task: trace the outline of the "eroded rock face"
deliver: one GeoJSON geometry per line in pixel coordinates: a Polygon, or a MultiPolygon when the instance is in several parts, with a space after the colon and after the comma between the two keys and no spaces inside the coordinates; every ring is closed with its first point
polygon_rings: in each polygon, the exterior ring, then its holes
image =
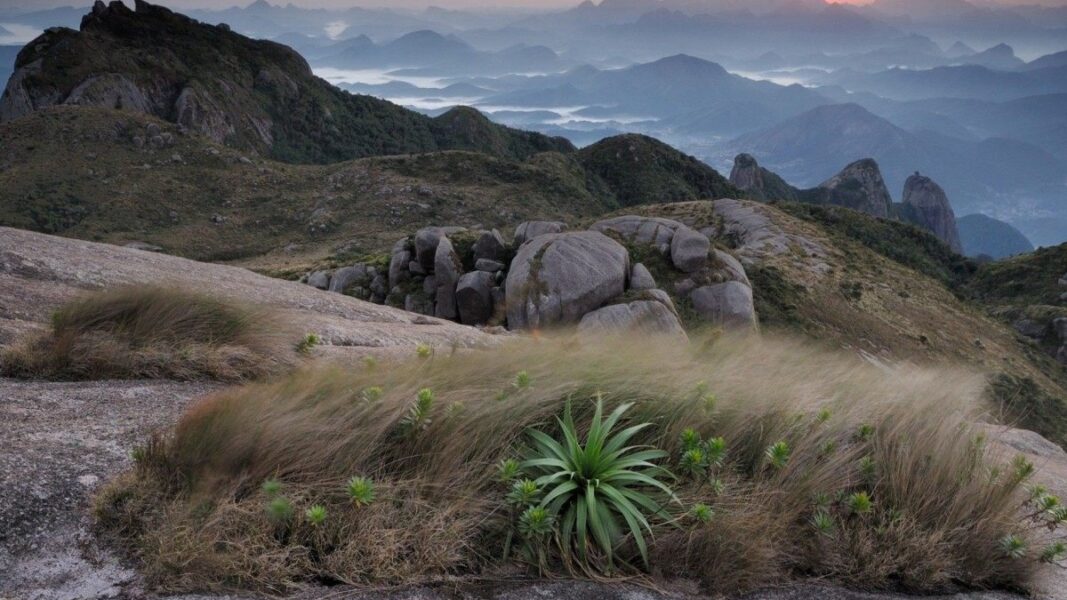
{"type": "Polygon", "coordinates": [[[686,226],[682,226],[676,230],[671,243],[671,258],[675,267],[687,273],[692,273],[702,269],[708,264],[708,254],[711,248],[710,241],[707,236],[686,226]]]}
{"type": "Polygon", "coordinates": [[[821,196],[818,200],[828,203],[846,207],[878,217],[885,218],[889,216],[892,200],[877,163],[872,159],[863,159],[848,165],[839,173],[816,188],[815,192],[821,196]]]}
{"type": "Polygon", "coordinates": [[[748,154],[743,153],[736,156],[729,180],[736,187],[750,194],[753,198],[764,201],[782,200],[795,201],[799,198],[797,190],[788,184],[778,175],[760,166],[755,158],[748,154]]]}
{"type": "Polygon", "coordinates": [[[328,290],[332,292],[344,293],[346,289],[353,285],[362,284],[369,285],[377,274],[369,269],[364,265],[357,265],[343,268],[336,270],[330,279],[328,290]]]}
{"type": "Polygon", "coordinates": [[[459,279],[456,290],[456,301],[460,322],[467,325],[481,325],[487,323],[493,315],[493,305],[492,290],[495,279],[491,273],[480,271],[474,271],[465,274],[459,279]]]}
{"type": "Polygon", "coordinates": [[[729,281],[724,283],[697,288],[689,295],[694,308],[706,321],[721,326],[725,329],[739,330],[750,329],[756,326],[756,316],[751,288],[737,281],[729,281]]]}
{"type": "Polygon", "coordinates": [[[459,316],[456,300],[456,287],[462,274],[462,264],[449,238],[441,236],[437,245],[435,254],[434,269],[436,281],[436,300],[435,317],[456,320],[459,316]]]}
{"type": "Polygon", "coordinates": [[[680,222],[668,219],[627,215],[599,221],[591,226],[590,229],[604,233],[612,232],[628,242],[639,244],[653,245],[665,254],[669,253],[676,230],[685,226],[680,222]]]}
{"type": "Polygon", "coordinates": [[[578,332],[588,334],[604,334],[633,332],[649,335],[676,337],[686,341],[688,338],[676,315],[660,301],[639,301],[624,304],[617,304],[601,308],[585,315],[579,323],[578,332]]]}
{"type": "Polygon", "coordinates": [[[632,267],[630,278],[630,289],[635,290],[650,290],[656,288],[656,282],[652,275],[643,264],[637,263],[632,267]]]}
{"type": "Polygon", "coordinates": [[[903,217],[932,232],[955,252],[962,253],[962,246],[954,212],[944,191],[938,184],[928,177],[915,173],[906,180],[902,200],[904,212],[903,217]]]}
{"type": "Polygon", "coordinates": [[[328,272],[320,271],[309,274],[307,284],[321,290],[327,290],[330,286],[331,276],[328,272]]]}
{"type": "Polygon", "coordinates": [[[504,258],[507,246],[500,233],[496,229],[482,232],[473,246],[474,260],[486,259],[494,261],[498,261],[504,258]]]}
{"type": "Polygon", "coordinates": [[[530,240],[542,235],[560,233],[567,229],[566,224],[561,222],[539,221],[530,221],[521,223],[517,226],[514,235],[513,246],[518,247],[530,240]]]}
{"type": "Polygon", "coordinates": [[[523,245],[512,262],[506,282],[506,299],[509,329],[535,329],[578,322],[585,314],[597,309],[624,292],[629,268],[629,254],[622,245],[599,232],[584,231],[542,235],[534,238],[523,245]]]}

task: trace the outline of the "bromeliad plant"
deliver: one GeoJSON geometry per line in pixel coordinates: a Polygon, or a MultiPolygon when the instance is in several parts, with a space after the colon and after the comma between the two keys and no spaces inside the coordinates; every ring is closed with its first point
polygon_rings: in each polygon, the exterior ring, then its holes
{"type": "Polygon", "coordinates": [[[627,535],[632,536],[646,567],[648,563],[645,532],[651,534],[650,515],[665,516],[664,507],[652,497],[658,494],[674,499],[673,491],[660,479],[672,477],[668,471],[652,462],[667,457],[667,452],[643,446],[627,445],[634,436],[652,424],[648,423],[635,425],[613,434],[612,431],[632,404],[621,405],[604,419],[602,400],[598,397],[594,415],[584,442],[580,441],[568,401],[562,420],[557,418],[563,439],[559,441],[540,431],[529,430],[533,448],[521,466],[523,472],[536,477],[533,481],[542,495],[539,506],[555,517],[561,551],[568,564],[575,549],[582,567],[588,569],[592,566],[591,549],[606,561],[605,566],[610,569],[613,564],[614,551],[627,535]]]}

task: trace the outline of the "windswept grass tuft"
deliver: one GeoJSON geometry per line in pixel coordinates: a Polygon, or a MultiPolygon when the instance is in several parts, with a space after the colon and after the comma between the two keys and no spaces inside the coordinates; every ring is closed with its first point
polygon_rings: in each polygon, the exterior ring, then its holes
{"type": "Polygon", "coordinates": [[[871,588],[935,591],[954,586],[1025,588],[1043,556],[1061,555],[1059,547],[1041,551],[1033,521],[1054,518],[1039,495],[1031,515],[1024,483],[1034,470],[994,451],[973,425],[984,385],[982,378],[957,370],[902,367],[890,373],[848,355],[825,353],[788,340],[722,340],[689,348],[648,340],[547,338],[517,341],[485,353],[458,353],[425,360],[414,357],[381,369],[306,369],[274,382],[224,390],[203,400],[188,412],[164,443],[148,446],[144,462],[99,496],[96,516],[141,560],[152,583],[166,590],[251,588],[279,592],[313,579],[369,584],[405,584],[447,575],[488,575],[519,561],[539,571],[608,574],[652,573],[698,578],[708,592],[736,592],[806,576],[871,588]],[[600,402],[604,415],[619,415],[617,431],[633,431],[625,446],[652,447],[670,492],[614,470],[663,511],[641,511],[649,525],[611,527],[597,535],[611,547],[570,539],[563,528],[578,529],[551,491],[559,482],[530,467],[531,439],[564,440],[572,448],[586,447],[600,402]],[[498,391],[513,386],[518,372],[537,383],[502,398],[498,391]],[[1008,538],[1033,550],[1023,555],[1003,551],[1008,538]],[[280,497],[288,507],[284,519],[271,518],[280,497]],[[377,389],[375,402],[365,400],[367,389],[377,389]]]}
{"type": "Polygon", "coordinates": [[[0,355],[0,374],[13,377],[73,380],[141,378],[247,380],[279,372],[294,365],[297,359],[292,342],[286,342],[284,329],[268,312],[195,293],[157,286],[133,286],[85,295],[66,304],[53,315],[50,331],[32,336],[0,355]]]}

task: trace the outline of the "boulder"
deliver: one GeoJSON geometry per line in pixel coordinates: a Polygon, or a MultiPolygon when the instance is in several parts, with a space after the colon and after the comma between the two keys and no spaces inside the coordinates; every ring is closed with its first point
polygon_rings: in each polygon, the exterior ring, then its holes
{"type": "Polygon", "coordinates": [[[652,335],[676,337],[682,340],[688,340],[687,336],[676,315],[659,301],[637,301],[626,304],[619,304],[607,306],[586,314],[581,320],[578,326],[578,332],[585,334],[597,334],[630,332],[648,336],[652,335]]]}
{"type": "Polygon", "coordinates": [[[328,289],[332,292],[343,293],[351,286],[358,283],[367,284],[371,278],[366,265],[361,264],[347,267],[336,270],[331,278],[328,289]]]}
{"type": "Polygon", "coordinates": [[[539,221],[527,221],[519,224],[516,228],[514,236],[513,245],[517,248],[526,242],[542,235],[560,233],[566,230],[566,224],[561,222],[539,221]]]}
{"type": "Polygon", "coordinates": [[[671,243],[671,258],[675,267],[687,273],[691,273],[701,270],[707,265],[709,252],[711,247],[709,237],[683,225],[676,230],[671,243]]]}
{"type": "Polygon", "coordinates": [[[451,242],[447,237],[441,236],[437,245],[434,263],[434,271],[436,282],[436,300],[435,317],[455,320],[459,317],[456,302],[456,286],[462,273],[462,263],[451,242]]]}
{"type": "Polygon", "coordinates": [[[695,310],[706,322],[721,326],[725,329],[752,329],[756,324],[756,316],[751,288],[739,282],[731,281],[724,283],[697,288],[689,295],[695,310]]]}
{"type": "Polygon", "coordinates": [[[652,300],[660,303],[667,307],[671,312],[677,315],[677,310],[669,294],[663,290],[659,289],[650,289],[642,292],[642,297],[645,299],[652,300]]]}
{"type": "Polygon", "coordinates": [[[624,292],[629,268],[629,254],[622,245],[599,232],[584,231],[541,235],[521,246],[510,267],[505,286],[508,324],[511,329],[541,328],[559,324],[577,323],[585,314],[597,309],[624,292]]]}
{"type": "Polygon", "coordinates": [[[321,290],[327,290],[330,285],[330,281],[331,277],[329,273],[324,271],[320,271],[309,274],[307,282],[311,286],[321,290]]]}
{"type": "Polygon", "coordinates": [[[481,325],[487,323],[493,315],[493,302],[492,293],[494,278],[491,273],[480,271],[475,271],[463,275],[458,282],[455,293],[457,307],[461,323],[469,325],[481,325]]]}
{"type": "Polygon", "coordinates": [[[415,258],[427,272],[434,270],[436,253],[438,245],[442,238],[448,235],[466,230],[465,228],[459,227],[428,227],[419,230],[416,234],[414,243],[415,251],[415,258]]]}
{"type": "Polygon", "coordinates": [[[657,287],[655,280],[646,267],[642,263],[637,263],[632,268],[630,276],[630,289],[637,290],[649,290],[657,287]]]}
{"type": "Polygon", "coordinates": [[[931,232],[944,242],[956,253],[962,253],[963,249],[955,215],[945,192],[938,184],[928,177],[922,176],[917,172],[906,180],[903,195],[901,217],[931,232]]]}
{"type": "Polygon", "coordinates": [[[1053,325],[1056,332],[1059,338],[1062,342],[1067,343],[1067,318],[1058,318],[1053,321],[1053,325]]]}
{"type": "Polygon", "coordinates": [[[497,273],[504,270],[505,264],[496,260],[481,258],[476,260],[475,266],[476,270],[491,273],[497,273]]]}
{"type": "Polygon", "coordinates": [[[1057,360],[1063,365],[1067,366],[1067,345],[1063,345],[1065,346],[1060,347],[1057,353],[1057,360]]]}
{"type": "Polygon", "coordinates": [[[658,248],[662,253],[667,254],[671,248],[671,243],[676,230],[684,225],[677,221],[661,218],[657,218],[628,215],[602,220],[592,225],[590,229],[604,233],[613,232],[629,242],[645,245],[652,245],[658,248]]]}
{"type": "Polygon", "coordinates": [[[148,252],[163,252],[163,247],[139,241],[134,241],[125,244],[123,247],[148,252]]]}
{"type": "Polygon", "coordinates": [[[1047,329],[1046,324],[1033,319],[1023,318],[1016,321],[1012,324],[1014,329],[1020,334],[1026,337],[1034,339],[1040,339],[1045,336],[1047,329]]]}
{"type": "Polygon", "coordinates": [[[380,304],[384,302],[390,290],[386,276],[382,274],[375,274],[370,284],[370,289],[372,293],[372,301],[380,304]]]}
{"type": "Polygon", "coordinates": [[[475,261],[483,259],[498,261],[504,259],[506,251],[506,245],[500,233],[495,229],[488,231],[483,231],[473,245],[473,254],[475,261]]]}
{"type": "Polygon", "coordinates": [[[714,254],[715,260],[722,265],[721,269],[726,275],[725,280],[739,281],[751,287],[751,283],[743,266],[735,257],[721,250],[715,249],[714,254]]]}
{"type": "Polygon", "coordinates": [[[411,275],[409,267],[411,262],[412,254],[409,250],[405,249],[395,253],[391,256],[388,273],[388,281],[390,287],[395,287],[407,280],[411,275]]]}
{"type": "Polygon", "coordinates": [[[1062,287],[1067,287],[1067,273],[1065,273],[1058,281],[1058,285],[1062,287]]]}

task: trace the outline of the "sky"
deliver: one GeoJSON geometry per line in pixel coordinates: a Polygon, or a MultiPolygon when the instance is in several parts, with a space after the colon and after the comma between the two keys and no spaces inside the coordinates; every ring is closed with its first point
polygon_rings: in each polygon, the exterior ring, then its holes
{"type": "MultiPolygon", "coordinates": [[[[569,7],[578,4],[580,0],[267,0],[276,4],[292,3],[298,5],[310,7],[341,8],[355,6],[399,6],[420,8],[430,5],[452,8],[550,8],[569,7]]],[[[50,8],[58,6],[83,5],[91,5],[90,0],[0,0],[0,9],[15,9],[50,8]]],[[[249,4],[252,0],[155,0],[160,4],[175,8],[223,8],[227,6],[249,4]]],[[[984,3],[1019,4],[1040,4],[1056,6],[1067,6],[1067,0],[985,0],[984,3]]],[[[861,4],[872,0],[835,0],[844,3],[861,4]]]]}

